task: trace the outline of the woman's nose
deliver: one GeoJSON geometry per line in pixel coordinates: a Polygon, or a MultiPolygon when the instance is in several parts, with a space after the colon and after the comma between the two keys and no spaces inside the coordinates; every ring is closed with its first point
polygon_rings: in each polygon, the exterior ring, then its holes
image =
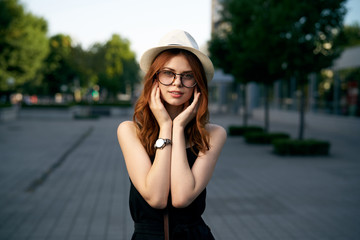
{"type": "Polygon", "coordinates": [[[182,86],[181,77],[181,75],[176,75],[174,80],[173,81],[173,85],[178,86],[182,86]]]}

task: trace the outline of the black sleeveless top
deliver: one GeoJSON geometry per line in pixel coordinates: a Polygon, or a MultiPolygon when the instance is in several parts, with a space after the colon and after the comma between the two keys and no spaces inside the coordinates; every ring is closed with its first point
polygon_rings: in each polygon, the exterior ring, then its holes
{"type": "MultiPolygon", "coordinates": [[[[133,240],[148,239],[153,240],[164,239],[164,212],[168,210],[169,222],[170,240],[180,239],[187,240],[193,239],[200,240],[198,239],[210,240],[214,239],[207,225],[206,225],[201,217],[205,209],[206,203],[206,188],[200,194],[190,205],[185,208],[176,208],[171,205],[171,195],[169,198],[167,209],[157,209],[153,208],[148,204],[130,181],[131,185],[130,190],[130,195],[129,199],[130,211],[132,218],[135,224],[135,230],[132,238],[133,240]]],[[[195,149],[195,154],[189,147],[186,150],[190,169],[193,165],[198,155],[198,150],[195,149]]]]}

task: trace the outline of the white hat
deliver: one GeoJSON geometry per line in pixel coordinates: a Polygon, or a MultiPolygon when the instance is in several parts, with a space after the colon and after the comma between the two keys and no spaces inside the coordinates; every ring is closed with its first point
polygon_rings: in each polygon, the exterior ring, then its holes
{"type": "Polygon", "coordinates": [[[160,41],[157,47],[152,48],[148,50],[141,56],[140,61],[140,67],[144,72],[148,71],[155,58],[162,52],[169,49],[183,49],[188,51],[194,54],[199,60],[201,62],[205,72],[208,83],[212,80],[214,73],[214,68],[212,63],[209,57],[205,54],[200,51],[198,46],[194,38],[188,33],[182,30],[174,30],[165,35],[160,41]]]}

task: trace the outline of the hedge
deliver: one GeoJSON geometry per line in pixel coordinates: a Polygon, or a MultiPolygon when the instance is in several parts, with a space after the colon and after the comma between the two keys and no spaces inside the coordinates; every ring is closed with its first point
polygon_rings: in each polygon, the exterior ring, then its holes
{"type": "Polygon", "coordinates": [[[271,133],[263,132],[249,132],[244,135],[245,140],[247,143],[260,144],[271,144],[274,140],[281,139],[289,139],[290,137],[290,135],[286,133],[278,132],[271,133]]]}
{"type": "Polygon", "coordinates": [[[12,107],[12,104],[10,103],[0,103],[0,108],[7,108],[12,107]]]}
{"type": "Polygon", "coordinates": [[[60,109],[67,109],[75,105],[71,104],[30,104],[32,105],[24,104],[24,102],[21,106],[22,108],[29,109],[47,109],[51,108],[60,109]]]}
{"type": "Polygon", "coordinates": [[[132,107],[132,103],[129,101],[119,101],[117,102],[100,102],[102,103],[96,102],[89,103],[87,102],[82,102],[76,103],[76,105],[85,106],[92,106],[109,107],[132,107]]]}
{"type": "Polygon", "coordinates": [[[312,139],[303,140],[285,139],[279,139],[273,141],[274,151],[276,154],[283,155],[295,155],[308,156],[325,155],[329,155],[330,143],[331,142],[312,139]]]}
{"type": "Polygon", "coordinates": [[[252,132],[262,132],[265,130],[261,127],[257,126],[237,126],[233,125],[228,127],[228,132],[230,136],[242,136],[247,133],[252,132]]]}
{"type": "Polygon", "coordinates": [[[64,109],[69,108],[73,106],[86,106],[113,107],[130,107],[132,106],[131,102],[127,101],[121,101],[117,102],[106,102],[102,103],[94,102],[91,103],[87,102],[80,102],[76,103],[74,102],[66,104],[33,104],[29,105],[24,103],[22,105],[23,108],[44,108],[42,109],[51,108],[60,108],[64,109]]]}

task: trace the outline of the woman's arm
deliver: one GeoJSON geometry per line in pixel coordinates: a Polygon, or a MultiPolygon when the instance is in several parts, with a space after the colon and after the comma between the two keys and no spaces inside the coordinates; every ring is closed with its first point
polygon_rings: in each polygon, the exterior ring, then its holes
{"type": "Polygon", "coordinates": [[[222,148],[226,140],[226,132],[221,126],[209,124],[207,127],[210,137],[210,149],[205,152],[200,152],[194,164],[190,170],[186,153],[184,129],[178,126],[173,125],[173,138],[171,170],[171,189],[172,203],[174,207],[181,208],[188,206],[205,188],[210,180],[222,148]]]}
{"type": "Polygon", "coordinates": [[[173,121],[173,143],[171,157],[171,193],[173,206],[180,208],[188,206],[203,190],[209,182],[215,167],[216,163],[226,139],[226,131],[220,126],[207,124],[206,129],[209,133],[209,141],[210,149],[205,152],[200,152],[191,170],[188,161],[186,151],[186,144],[184,130],[187,124],[196,116],[200,94],[195,87],[194,94],[194,99],[192,103],[185,107],[184,111],[179,114],[173,121]]]}
{"type": "MultiPolygon", "coordinates": [[[[167,145],[164,149],[157,149],[153,165],[145,149],[141,143],[137,135],[134,123],[130,121],[127,121],[120,124],[117,131],[118,140],[123,154],[130,179],[136,188],[149,205],[155,208],[165,208],[167,204],[170,183],[171,145],[167,145]]],[[[164,125],[160,130],[159,137],[164,138],[171,138],[171,125],[167,126],[164,125]]]]}
{"type": "MultiPolygon", "coordinates": [[[[165,148],[156,150],[155,157],[152,164],[146,151],[137,135],[136,128],[133,122],[123,122],[118,129],[118,138],[125,160],[129,176],[132,182],[136,188],[149,205],[155,208],[165,208],[167,204],[170,187],[170,171],[172,146],[168,144],[165,148]]],[[[158,123],[160,129],[158,138],[171,139],[172,137],[172,121],[161,101],[160,94],[160,90],[157,82],[155,82],[152,89],[149,106],[158,123]]]]}

